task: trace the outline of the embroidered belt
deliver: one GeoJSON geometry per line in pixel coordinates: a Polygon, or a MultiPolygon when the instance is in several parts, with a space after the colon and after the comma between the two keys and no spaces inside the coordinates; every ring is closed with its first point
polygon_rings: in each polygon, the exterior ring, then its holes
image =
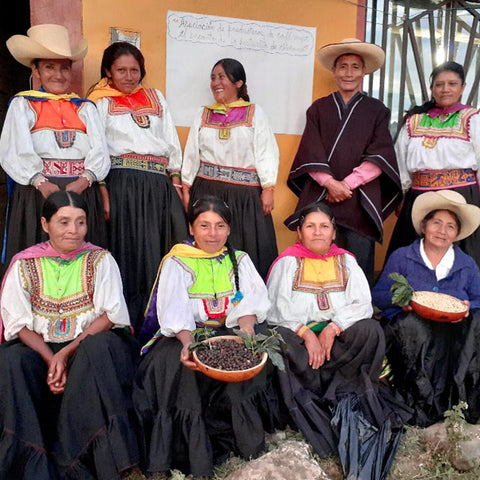
{"type": "Polygon", "coordinates": [[[79,176],[83,173],[85,169],[84,164],[84,159],[79,160],[77,159],[73,160],[67,159],[52,159],[42,159],[43,164],[43,168],[42,173],[45,177],[59,177],[63,176],[68,177],[74,177],[79,176]]]}
{"type": "Polygon", "coordinates": [[[319,333],[327,326],[329,322],[327,321],[315,322],[317,321],[309,321],[305,324],[300,326],[295,332],[297,335],[302,336],[305,332],[305,331],[309,329],[318,334],[319,333]]]}
{"type": "Polygon", "coordinates": [[[241,185],[254,186],[261,186],[259,178],[255,169],[245,169],[233,167],[217,165],[201,161],[199,170],[197,176],[204,179],[220,181],[241,185]]]}
{"type": "Polygon", "coordinates": [[[111,156],[111,169],[129,169],[147,171],[151,173],[167,175],[168,159],[165,157],[150,155],[143,155],[130,153],[128,154],[124,154],[120,156],[111,156]]]}
{"type": "Polygon", "coordinates": [[[439,170],[426,170],[414,172],[412,176],[412,189],[417,190],[426,190],[449,189],[459,186],[464,186],[474,184],[477,182],[476,175],[476,171],[469,169],[441,169],[439,170]]]}
{"type": "Polygon", "coordinates": [[[197,328],[219,328],[223,326],[225,324],[226,320],[226,316],[223,316],[223,317],[216,319],[209,318],[209,319],[203,322],[198,322],[197,320],[196,324],[197,328]]]}

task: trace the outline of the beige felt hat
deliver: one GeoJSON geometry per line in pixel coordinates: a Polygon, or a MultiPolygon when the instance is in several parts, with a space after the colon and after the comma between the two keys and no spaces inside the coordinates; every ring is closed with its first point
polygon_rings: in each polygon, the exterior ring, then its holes
{"type": "Polygon", "coordinates": [[[463,196],[459,193],[452,190],[442,190],[438,191],[429,191],[418,196],[415,201],[412,208],[412,223],[417,233],[421,235],[421,225],[422,221],[429,212],[436,210],[448,210],[454,212],[460,220],[461,224],[461,228],[455,240],[459,241],[469,236],[477,229],[480,224],[480,208],[474,205],[468,204],[463,196]]]}
{"type": "Polygon", "coordinates": [[[367,74],[371,73],[377,70],[383,65],[385,58],[385,53],[382,48],[374,44],[363,42],[355,38],[347,38],[337,43],[328,44],[320,48],[317,52],[317,58],[324,67],[330,70],[334,67],[335,61],[341,56],[347,54],[354,54],[362,57],[365,65],[365,70],[367,74]]]}
{"type": "Polygon", "coordinates": [[[69,59],[73,61],[81,59],[86,55],[88,47],[86,40],[81,40],[75,48],[71,47],[67,28],[61,25],[51,24],[42,24],[33,26],[27,31],[27,35],[14,35],[7,40],[6,45],[13,57],[20,63],[28,67],[32,65],[33,60],[38,59],[69,59]]]}

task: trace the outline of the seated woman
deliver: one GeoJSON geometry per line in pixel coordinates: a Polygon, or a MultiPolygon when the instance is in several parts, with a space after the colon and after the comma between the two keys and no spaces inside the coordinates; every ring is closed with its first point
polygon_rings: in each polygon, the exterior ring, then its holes
{"type": "Polygon", "coordinates": [[[109,252],[83,241],[87,231],[87,209],[85,199],[73,192],[59,191],[49,196],[44,203],[41,223],[50,240],[21,251],[13,258],[4,280],[1,297],[1,314],[6,342],[0,349],[0,478],[20,480],[89,479],[106,480],[122,478],[120,473],[138,463],[138,450],[133,421],[134,417],[131,397],[136,353],[136,342],[129,330],[130,323],[124,299],[118,267],[109,252]]]}
{"type": "Polygon", "coordinates": [[[249,458],[258,455],[264,449],[264,430],[270,430],[275,426],[277,409],[275,392],[269,381],[272,368],[265,368],[256,378],[238,383],[227,383],[214,380],[197,371],[196,364],[191,360],[188,349],[193,340],[192,331],[200,327],[214,328],[217,335],[228,334],[234,327],[251,334],[260,329],[270,305],[265,285],[246,253],[233,250],[227,243],[232,215],[227,205],[218,198],[210,196],[197,199],[191,206],[188,213],[189,229],[194,241],[175,245],[161,263],[148,312],[140,338],[145,337],[145,330],[161,328],[143,350],[145,354],[140,363],[134,390],[134,403],[139,418],[145,456],[142,467],[143,473],[164,472],[174,468],[200,476],[211,475],[214,464],[223,461],[230,452],[249,458]]]}
{"type": "Polygon", "coordinates": [[[469,406],[465,414],[468,421],[476,423],[480,417],[480,313],[480,273],[473,259],[452,243],[466,238],[476,230],[480,223],[480,209],[476,206],[467,204],[463,196],[452,190],[441,190],[424,193],[416,198],[412,210],[412,221],[416,231],[423,237],[408,246],[397,249],[389,258],[373,292],[374,303],[382,310],[382,323],[387,340],[387,355],[392,367],[395,385],[407,403],[415,412],[411,423],[424,427],[442,419],[444,412],[463,399],[469,406]],[[392,304],[391,280],[388,275],[393,272],[402,274],[414,289],[440,292],[456,296],[470,307],[464,319],[457,323],[441,323],[425,319],[413,312],[410,306],[403,308],[392,304]]]}
{"type": "Polygon", "coordinates": [[[272,266],[267,285],[272,305],[268,318],[269,325],[277,325],[288,346],[284,353],[286,360],[286,372],[279,372],[280,387],[293,421],[318,454],[323,457],[339,454],[346,478],[378,479],[386,476],[401,436],[403,422],[411,414],[403,405],[397,404],[386,387],[379,382],[385,345],[384,335],[378,322],[371,319],[372,313],[371,297],[367,280],[352,254],[335,246],[335,221],[328,205],[317,203],[306,206],[298,212],[298,243],[284,251],[272,266]],[[376,450],[378,463],[372,462],[370,455],[376,450]],[[368,443],[365,434],[371,437],[368,443]]]}

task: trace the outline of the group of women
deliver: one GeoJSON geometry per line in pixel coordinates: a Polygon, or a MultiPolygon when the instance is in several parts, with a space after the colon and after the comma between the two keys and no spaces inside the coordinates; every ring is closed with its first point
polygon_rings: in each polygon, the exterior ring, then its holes
{"type": "Polygon", "coordinates": [[[7,41],[7,47],[19,62],[32,68],[32,74],[41,86],[39,91],[20,92],[11,100],[0,140],[0,162],[12,186],[9,196],[5,250],[5,265],[19,251],[45,239],[39,221],[42,203],[49,193],[62,189],[83,194],[90,208],[88,240],[110,249],[119,265],[128,308],[135,331],[140,331],[148,296],[160,260],[172,246],[187,237],[186,209],[189,203],[205,193],[214,193],[236,209],[238,216],[232,225],[232,246],[247,250],[263,278],[277,253],[276,241],[271,214],[273,207],[273,192],[277,178],[279,154],[274,135],[261,108],[248,100],[245,70],[234,58],[217,61],[211,72],[211,89],[216,103],[201,109],[193,123],[183,157],[175,126],[165,99],[159,90],[141,86],[146,73],[144,57],[139,49],[127,42],[116,42],[105,49],[101,64],[101,80],[91,88],[87,100],[70,93],[72,61],[83,58],[87,50],[85,42],[72,49],[65,26],[45,24],[31,27],[26,35],[15,35],[7,41]]]}
{"type": "MultiPolygon", "coordinates": [[[[168,107],[160,91],[140,86],[146,69],[141,51],[125,42],[114,43],[103,52],[100,81],[90,91],[91,102],[68,93],[72,62],[86,54],[86,44],[71,50],[66,29],[53,25],[37,25],[24,36],[12,36],[7,45],[16,59],[29,66],[43,88],[18,94],[11,103],[0,142],[0,162],[12,180],[7,227],[7,257],[11,259],[2,284],[0,310],[5,342],[0,348],[0,477],[7,479],[119,479],[137,463],[149,477],[177,468],[197,476],[211,475],[214,466],[233,453],[250,459],[264,450],[264,432],[289,425],[300,430],[320,456],[339,455],[347,478],[384,479],[392,462],[406,421],[428,426],[459,400],[469,401],[469,421],[480,418],[478,347],[480,335],[476,310],[480,305],[480,275],[475,262],[452,243],[469,237],[480,224],[480,208],[468,204],[460,193],[446,189],[421,195],[412,204],[413,227],[424,238],[392,253],[373,292],[373,301],[384,311],[381,323],[373,319],[372,299],[367,280],[352,254],[335,246],[336,222],[327,204],[315,203],[298,212],[298,242],[278,256],[270,214],[278,166],[278,148],[263,111],[248,100],[244,68],[234,59],[222,59],[211,70],[211,88],[216,103],[201,108],[191,128],[183,158],[168,107]],[[216,336],[238,329],[251,335],[266,331],[268,324],[282,335],[285,372],[268,365],[253,379],[237,383],[219,382],[200,374],[188,351],[197,328],[210,328],[216,336]],[[465,319],[457,324],[438,325],[391,303],[389,272],[403,273],[414,287],[455,294],[469,306],[465,319]],[[398,396],[380,380],[385,353],[392,364],[398,396]]],[[[433,124],[464,110],[444,107],[433,124]]]]}

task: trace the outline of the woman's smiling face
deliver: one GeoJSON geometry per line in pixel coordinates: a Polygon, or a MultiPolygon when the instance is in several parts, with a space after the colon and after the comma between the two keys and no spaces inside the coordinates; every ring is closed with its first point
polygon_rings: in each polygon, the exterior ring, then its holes
{"type": "Polygon", "coordinates": [[[230,228],[227,222],[219,215],[210,209],[198,215],[193,224],[189,226],[190,234],[194,237],[195,243],[199,248],[208,253],[214,253],[220,250],[224,246],[227,241],[228,236],[230,232],[230,228]]]}
{"type": "Polygon", "coordinates": [[[215,100],[217,103],[228,104],[238,100],[238,91],[242,85],[243,81],[232,82],[226,73],[222,65],[219,64],[212,70],[210,87],[215,100]]]}

